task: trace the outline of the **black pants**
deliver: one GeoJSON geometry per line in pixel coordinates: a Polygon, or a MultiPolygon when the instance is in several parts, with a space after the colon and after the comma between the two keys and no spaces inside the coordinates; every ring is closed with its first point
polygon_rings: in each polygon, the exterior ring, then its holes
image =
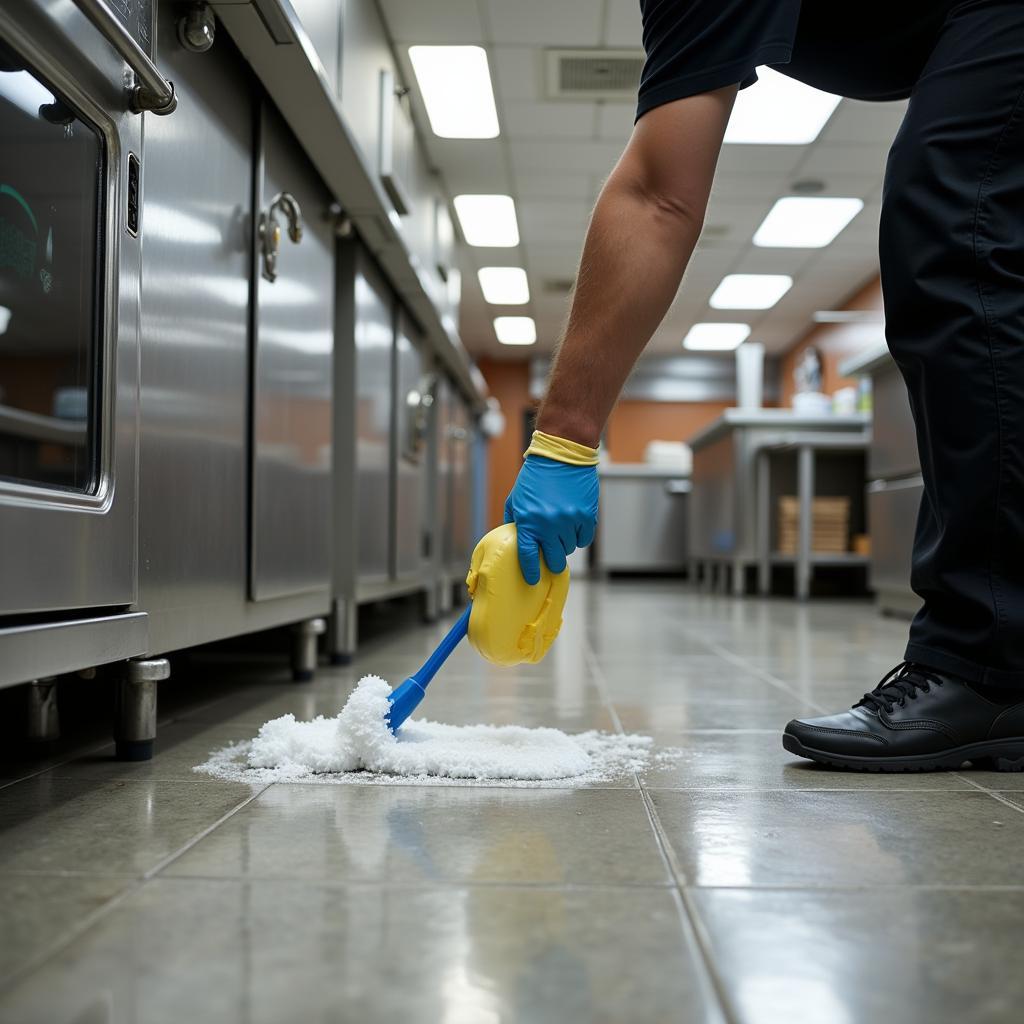
{"type": "Polygon", "coordinates": [[[956,5],[915,88],[888,161],[880,236],[880,256],[888,343],[907,384],[916,425],[924,484],[913,557],[912,586],[925,603],[911,626],[906,658],[977,682],[1024,686],[1024,0],[974,0],[956,5]]]}

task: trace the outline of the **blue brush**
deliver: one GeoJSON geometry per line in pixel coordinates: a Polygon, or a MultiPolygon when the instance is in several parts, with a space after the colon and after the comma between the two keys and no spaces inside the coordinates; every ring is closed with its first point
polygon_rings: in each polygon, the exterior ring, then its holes
{"type": "Polygon", "coordinates": [[[445,661],[467,634],[472,605],[471,603],[420,669],[392,691],[389,699],[391,707],[388,717],[389,730],[395,733],[414,711],[425,695],[426,688],[445,661]]]}

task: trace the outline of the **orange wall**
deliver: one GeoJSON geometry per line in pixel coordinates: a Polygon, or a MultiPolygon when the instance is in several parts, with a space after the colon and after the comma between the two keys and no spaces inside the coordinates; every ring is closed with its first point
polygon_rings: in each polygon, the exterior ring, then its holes
{"type": "Polygon", "coordinates": [[[485,359],[479,365],[492,396],[498,400],[506,420],[505,430],[501,437],[490,439],[488,450],[488,529],[503,522],[504,503],[522,462],[523,446],[523,410],[535,408],[536,403],[529,397],[529,363],[525,361],[510,362],[485,359]]]}
{"type": "Polygon", "coordinates": [[[716,418],[733,403],[723,402],[700,402],[686,403],[633,400],[622,400],[614,409],[608,423],[606,437],[609,456],[616,462],[643,462],[645,446],[652,440],[668,440],[685,441],[716,418]]]}
{"type": "MultiPolygon", "coordinates": [[[[529,363],[525,361],[510,362],[485,359],[479,365],[491,393],[499,402],[506,419],[506,430],[500,438],[492,439],[489,446],[489,475],[488,518],[490,527],[502,522],[505,499],[514,482],[522,461],[524,411],[534,409],[537,403],[529,397],[529,363]]],[[[650,440],[686,440],[717,417],[730,402],[681,403],[623,400],[614,409],[608,423],[606,434],[608,453],[615,462],[638,462],[643,460],[644,448],[650,440]]]]}
{"type": "Polygon", "coordinates": [[[789,407],[795,390],[793,372],[800,356],[809,345],[817,346],[822,359],[824,393],[831,394],[843,386],[856,384],[856,380],[844,379],[839,374],[837,366],[848,358],[884,342],[884,327],[881,321],[882,300],[879,280],[875,278],[840,308],[847,310],[876,310],[879,314],[879,323],[822,324],[817,326],[783,355],[781,369],[781,405],[789,407]]]}

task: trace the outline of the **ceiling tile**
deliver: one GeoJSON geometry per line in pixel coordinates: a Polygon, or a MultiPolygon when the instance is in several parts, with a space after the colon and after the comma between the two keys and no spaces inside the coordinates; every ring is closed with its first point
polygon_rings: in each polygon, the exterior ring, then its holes
{"type": "Polygon", "coordinates": [[[528,198],[563,198],[578,199],[582,197],[588,197],[593,194],[591,176],[586,174],[566,174],[555,171],[544,173],[516,173],[516,189],[517,197],[528,198]]]}
{"type": "Polygon", "coordinates": [[[394,39],[398,42],[410,44],[455,44],[478,43],[483,42],[483,30],[476,0],[430,0],[429,4],[421,0],[378,0],[384,18],[394,39]]]}
{"type": "Polygon", "coordinates": [[[603,0],[482,0],[485,18],[491,33],[491,41],[499,45],[529,44],[539,46],[597,46],[601,42],[603,0]]]}
{"type": "Polygon", "coordinates": [[[608,0],[607,15],[603,43],[611,47],[640,47],[642,43],[642,26],[638,0],[608,0]]]}
{"type": "Polygon", "coordinates": [[[591,172],[595,168],[611,168],[621,155],[621,145],[591,140],[551,140],[543,141],[525,140],[517,142],[512,149],[512,159],[516,173],[529,173],[540,170],[545,171],[591,172]]]}
{"type": "Polygon", "coordinates": [[[628,140],[632,130],[636,108],[635,103],[618,103],[606,102],[599,105],[598,118],[598,134],[601,139],[616,141],[623,145],[628,140]]]}
{"type": "Polygon", "coordinates": [[[510,139],[517,140],[593,138],[596,117],[593,104],[526,101],[517,100],[504,103],[502,112],[503,126],[510,139]]]}
{"type": "Polygon", "coordinates": [[[498,46],[491,48],[492,73],[498,92],[499,107],[503,101],[528,99],[539,100],[543,97],[543,55],[541,49],[521,46],[498,46]]]}

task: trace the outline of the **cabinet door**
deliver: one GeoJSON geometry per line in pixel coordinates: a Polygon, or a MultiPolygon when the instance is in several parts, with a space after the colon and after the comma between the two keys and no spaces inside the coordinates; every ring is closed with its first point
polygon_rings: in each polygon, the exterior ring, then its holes
{"type": "Polygon", "coordinates": [[[141,188],[141,119],[123,110],[122,64],[97,31],[72,7],[61,11],[58,25],[49,7],[21,4],[12,15],[0,4],[0,40],[5,46],[0,78],[0,615],[131,604],[136,598],[136,495],[140,225],[136,203],[128,217],[128,179],[141,188]]]}
{"type": "Polygon", "coordinates": [[[330,578],[331,459],[332,428],[331,379],[334,280],[333,233],[325,214],[331,198],[276,110],[265,103],[262,118],[262,182],[258,182],[258,203],[265,242],[257,231],[257,289],[253,378],[253,468],[251,597],[260,599],[300,593],[328,586],[330,578]],[[276,262],[266,259],[267,244],[277,249],[276,262]]]}
{"type": "Polygon", "coordinates": [[[423,565],[426,447],[430,409],[424,393],[425,385],[421,348],[410,325],[403,322],[396,336],[395,355],[396,398],[395,403],[395,476],[396,496],[395,519],[395,573],[398,578],[405,578],[418,573],[423,565]]]}
{"type": "Polygon", "coordinates": [[[368,266],[363,266],[357,271],[354,285],[355,303],[354,343],[355,347],[357,532],[358,540],[357,574],[362,581],[380,581],[388,579],[390,570],[392,388],[394,343],[394,306],[390,293],[368,266]]]}
{"type": "Polygon", "coordinates": [[[469,411],[460,394],[452,392],[451,445],[450,453],[452,480],[450,517],[452,525],[452,559],[457,566],[468,565],[473,545],[472,508],[472,427],[469,411]]]}

